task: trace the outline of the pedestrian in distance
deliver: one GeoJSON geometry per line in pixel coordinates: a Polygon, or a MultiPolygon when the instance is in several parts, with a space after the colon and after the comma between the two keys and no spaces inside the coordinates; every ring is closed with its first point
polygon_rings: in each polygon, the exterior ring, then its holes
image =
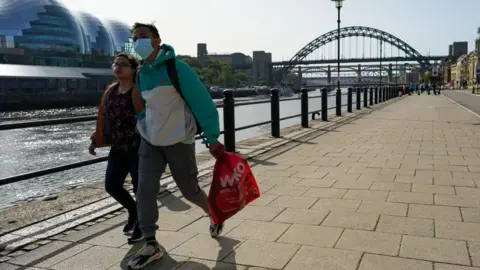
{"type": "Polygon", "coordinates": [[[124,187],[124,182],[129,173],[131,177],[133,186],[133,192],[136,193],[138,182],[138,150],[140,142],[140,136],[136,129],[136,120],[135,115],[141,112],[144,106],[141,97],[135,84],[136,73],[139,63],[133,55],[125,53],[121,53],[116,57],[112,66],[116,81],[105,89],[98,108],[98,115],[96,123],[96,130],[91,136],[91,143],[89,147],[89,154],[96,155],[95,149],[101,147],[110,147],[105,178],[105,189],[117,202],[127,209],[128,213],[128,220],[122,231],[127,235],[132,235],[128,242],[135,242],[143,239],[141,231],[138,225],[138,217],[136,203],[134,199],[124,187]]]}
{"type": "Polygon", "coordinates": [[[225,152],[225,146],[218,141],[220,132],[218,111],[210,95],[194,70],[186,63],[176,58],[174,49],[169,45],[162,43],[158,30],[153,24],[135,23],[131,30],[133,42],[133,49],[136,55],[142,59],[142,65],[139,69],[137,77],[137,84],[145,103],[145,109],[139,114],[137,127],[142,137],[139,150],[139,181],[137,195],[137,207],[139,214],[139,223],[145,238],[145,246],[129,261],[128,266],[132,269],[139,269],[144,267],[148,264],[163,257],[164,253],[156,239],[156,224],[158,217],[157,195],[160,187],[160,179],[167,165],[177,186],[185,198],[202,209],[210,217],[211,223],[208,229],[212,237],[216,237],[222,232],[223,224],[215,224],[211,217],[208,202],[208,197],[198,183],[198,173],[195,154],[195,135],[201,135],[211,154],[216,158],[220,158],[225,152]]]}

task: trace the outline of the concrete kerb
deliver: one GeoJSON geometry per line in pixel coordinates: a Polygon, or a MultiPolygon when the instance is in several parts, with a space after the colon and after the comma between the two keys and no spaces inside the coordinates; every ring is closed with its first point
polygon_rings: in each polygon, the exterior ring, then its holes
{"type": "Polygon", "coordinates": [[[445,98],[451,101],[460,107],[471,113],[479,118],[480,118],[480,115],[474,112],[466,107],[462,105],[456,101],[449,97],[444,95],[443,95],[441,95],[445,98]]]}
{"type": "MultiPolygon", "coordinates": [[[[389,105],[399,99],[394,97],[394,99],[357,111],[341,116],[330,116],[328,122],[323,122],[320,120],[314,120],[310,121],[310,128],[302,128],[298,125],[282,129],[288,133],[280,138],[274,138],[264,135],[259,136],[239,142],[238,153],[250,160],[251,168],[257,164],[251,158],[263,158],[267,159],[279,154],[278,151],[287,151],[299,145],[324,134],[330,132],[343,125],[349,123],[369,114],[374,111],[389,105]],[[264,139],[269,138],[266,142],[257,145],[253,148],[242,148],[242,143],[257,140],[264,139]],[[289,144],[291,148],[286,149],[289,144]]],[[[41,242],[41,240],[50,238],[54,236],[99,219],[105,220],[105,216],[115,214],[119,214],[123,213],[122,208],[111,198],[105,198],[90,204],[93,206],[97,204],[102,204],[101,209],[95,209],[95,207],[91,207],[90,212],[70,222],[67,221],[59,223],[51,222],[54,217],[38,222],[33,226],[28,225],[22,228],[6,233],[0,237],[0,250],[10,251],[10,253],[23,248],[34,242],[41,242]],[[21,230],[31,232],[31,234],[19,233],[21,230]]],[[[208,187],[210,183],[205,181],[211,177],[215,160],[211,159],[199,165],[199,178],[202,188],[208,187]]],[[[167,182],[162,185],[167,188],[159,194],[159,198],[172,194],[182,197],[171,176],[167,176],[161,180],[167,182]]],[[[69,211],[56,216],[65,215],[73,211],[69,211]]]]}

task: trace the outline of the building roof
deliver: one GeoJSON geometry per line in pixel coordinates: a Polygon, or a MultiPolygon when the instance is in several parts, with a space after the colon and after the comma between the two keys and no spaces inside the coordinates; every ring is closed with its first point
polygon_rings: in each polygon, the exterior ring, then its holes
{"type": "Polygon", "coordinates": [[[0,78],[40,78],[63,79],[87,79],[91,76],[113,76],[113,72],[112,69],[100,68],[91,68],[69,67],[56,67],[50,66],[28,65],[0,64],[0,78]]]}

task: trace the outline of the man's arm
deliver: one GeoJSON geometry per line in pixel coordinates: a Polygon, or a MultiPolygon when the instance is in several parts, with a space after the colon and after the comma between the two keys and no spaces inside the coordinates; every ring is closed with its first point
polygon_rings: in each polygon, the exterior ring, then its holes
{"type": "Polygon", "coordinates": [[[219,117],[217,109],[209,92],[208,92],[195,71],[187,64],[177,58],[176,65],[180,86],[185,99],[203,130],[203,134],[206,139],[206,143],[211,144],[217,143],[220,134],[219,123],[219,117]]]}

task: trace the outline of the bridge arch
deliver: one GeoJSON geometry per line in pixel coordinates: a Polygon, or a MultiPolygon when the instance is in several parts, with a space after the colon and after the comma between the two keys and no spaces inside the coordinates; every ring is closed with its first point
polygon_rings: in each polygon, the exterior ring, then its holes
{"type": "MultiPolygon", "coordinates": [[[[399,38],[393,35],[378,29],[369,27],[359,26],[354,26],[350,27],[346,27],[340,28],[340,38],[355,37],[359,37],[359,36],[372,38],[378,40],[388,43],[402,51],[409,57],[417,58],[420,65],[426,66],[426,67],[431,65],[429,61],[422,58],[422,55],[411,46],[399,38]]],[[[277,80],[279,81],[295,67],[297,61],[301,61],[317,49],[324,45],[337,40],[338,34],[336,29],[320,36],[313,40],[296,53],[289,61],[289,62],[282,67],[277,74],[277,80]]]]}

